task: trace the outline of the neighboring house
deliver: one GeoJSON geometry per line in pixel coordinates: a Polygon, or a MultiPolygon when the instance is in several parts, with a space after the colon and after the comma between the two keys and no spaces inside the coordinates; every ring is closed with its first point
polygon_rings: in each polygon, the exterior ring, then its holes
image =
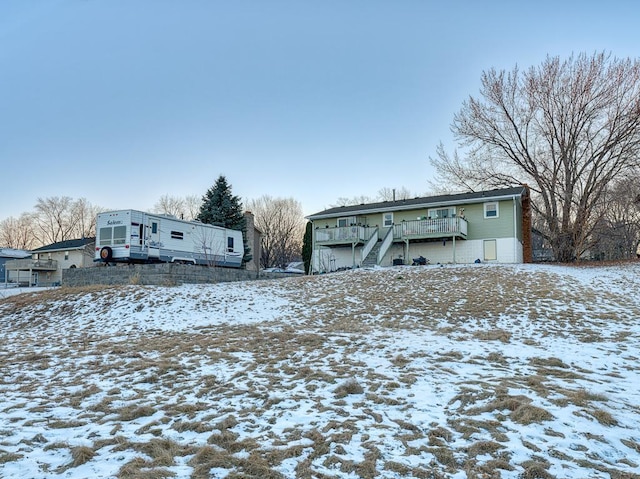
{"type": "Polygon", "coordinates": [[[68,240],[55,243],[32,250],[30,259],[20,259],[7,262],[5,266],[7,270],[12,271],[20,278],[20,282],[26,283],[30,286],[48,286],[61,284],[63,269],[89,267],[94,265],[95,238],[84,238],[82,239],[68,240]]]}
{"type": "Polygon", "coordinates": [[[531,212],[529,190],[527,185],[496,190],[410,199],[332,208],[306,217],[313,223],[313,242],[312,265],[313,272],[325,272],[339,269],[373,265],[388,266],[396,264],[412,264],[412,259],[422,256],[432,263],[472,263],[478,260],[483,262],[518,263],[532,261],[531,242],[531,212]]]}
{"type": "Polygon", "coordinates": [[[10,274],[8,270],[7,271],[4,264],[8,261],[12,261],[18,259],[22,259],[27,258],[31,255],[28,251],[9,248],[0,248],[0,281],[4,281],[5,285],[9,283],[18,283],[19,281],[17,274],[10,274]]]}

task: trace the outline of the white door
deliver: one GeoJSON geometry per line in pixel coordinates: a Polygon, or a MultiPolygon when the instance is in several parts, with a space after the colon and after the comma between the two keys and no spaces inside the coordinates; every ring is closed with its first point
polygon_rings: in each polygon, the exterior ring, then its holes
{"type": "Polygon", "coordinates": [[[484,261],[497,261],[497,247],[496,240],[484,240],[484,261]]]}
{"type": "Polygon", "coordinates": [[[160,238],[160,222],[156,219],[150,219],[148,226],[148,257],[158,258],[160,254],[160,249],[161,245],[160,238]]]}

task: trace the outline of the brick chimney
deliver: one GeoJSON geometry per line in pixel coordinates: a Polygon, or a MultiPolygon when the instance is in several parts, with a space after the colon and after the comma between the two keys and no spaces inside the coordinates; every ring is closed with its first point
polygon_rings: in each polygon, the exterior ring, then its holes
{"type": "Polygon", "coordinates": [[[255,226],[255,218],[251,211],[245,211],[244,215],[246,223],[246,229],[247,243],[251,250],[252,258],[246,265],[247,270],[259,272],[260,267],[261,245],[261,233],[255,226]]]}

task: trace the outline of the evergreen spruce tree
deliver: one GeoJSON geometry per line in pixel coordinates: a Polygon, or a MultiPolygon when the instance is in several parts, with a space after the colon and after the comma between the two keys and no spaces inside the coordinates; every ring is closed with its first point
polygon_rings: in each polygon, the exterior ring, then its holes
{"type": "Polygon", "coordinates": [[[312,223],[307,221],[305,232],[303,239],[302,254],[302,258],[304,263],[305,273],[308,274],[310,273],[310,269],[312,256],[312,237],[313,239],[312,223]]]}
{"type": "Polygon", "coordinates": [[[197,219],[203,223],[221,226],[230,229],[242,231],[244,250],[243,265],[252,259],[251,250],[247,242],[246,225],[246,221],[241,200],[238,196],[234,196],[225,176],[220,175],[213,186],[204,194],[203,201],[197,219]]]}

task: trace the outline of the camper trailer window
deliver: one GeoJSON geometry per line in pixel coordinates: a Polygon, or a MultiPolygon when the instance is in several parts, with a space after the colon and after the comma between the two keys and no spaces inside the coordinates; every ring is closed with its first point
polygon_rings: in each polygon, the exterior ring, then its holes
{"type": "Polygon", "coordinates": [[[184,236],[183,232],[175,231],[171,231],[171,237],[172,239],[176,239],[183,240],[183,236],[184,236]]]}
{"type": "Polygon", "coordinates": [[[113,243],[114,245],[119,244],[125,244],[126,242],[126,227],[124,226],[116,226],[113,230],[113,243]]]}
{"type": "Polygon", "coordinates": [[[234,250],[234,238],[232,237],[228,237],[227,242],[228,242],[228,246],[227,248],[228,252],[233,252],[234,250]]]}
{"type": "Polygon", "coordinates": [[[112,236],[112,228],[110,227],[103,227],[105,228],[100,228],[100,246],[104,246],[109,245],[111,244],[112,236]]]}

